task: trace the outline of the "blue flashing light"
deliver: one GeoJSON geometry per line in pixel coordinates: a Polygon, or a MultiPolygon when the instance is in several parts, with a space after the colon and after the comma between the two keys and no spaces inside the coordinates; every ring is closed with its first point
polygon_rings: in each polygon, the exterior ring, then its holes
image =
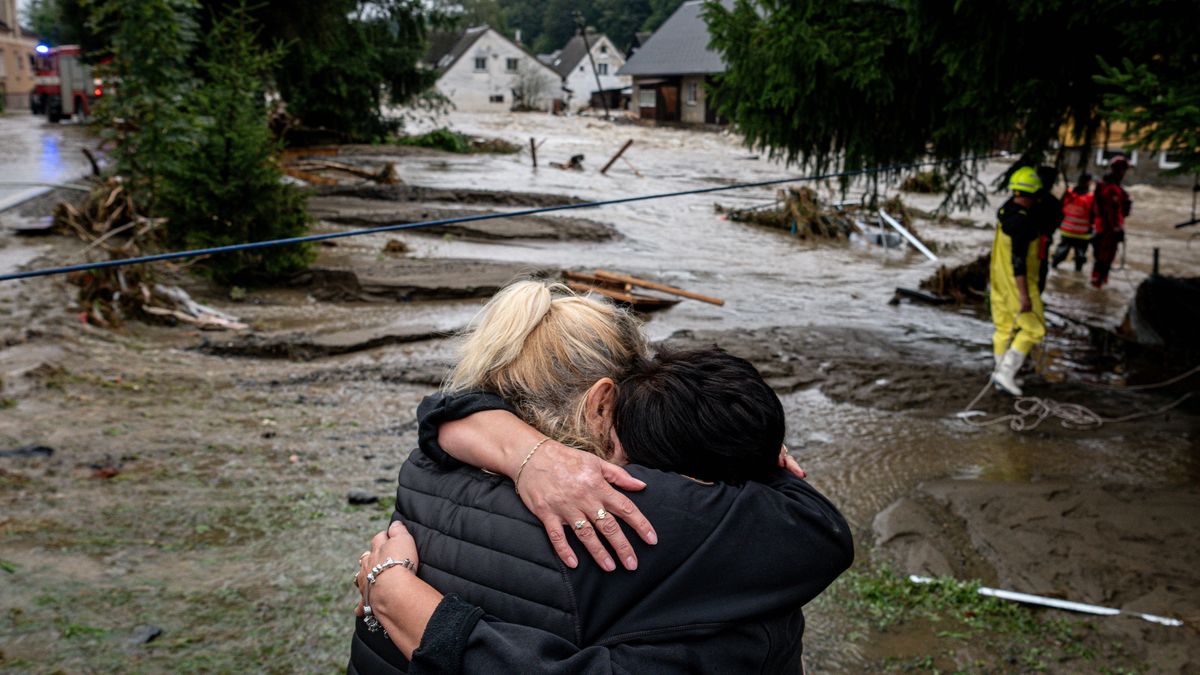
{"type": "Polygon", "coordinates": [[[40,43],[35,46],[35,51],[39,54],[43,55],[48,54],[50,50],[49,46],[43,43],[40,43]]]}

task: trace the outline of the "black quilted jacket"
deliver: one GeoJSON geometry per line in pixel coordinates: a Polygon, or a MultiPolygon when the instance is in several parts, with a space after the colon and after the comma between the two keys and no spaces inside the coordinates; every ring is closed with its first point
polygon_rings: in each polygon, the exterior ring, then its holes
{"type": "Polygon", "coordinates": [[[799,673],[804,620],[801,609],[852,563],[853,549],[848,526],[836,508],[808,484],[781,471],[769,484],[705,485],[681,476],[634,465],[626,468],[648,487],[629,496],[654,525],[660,542],[650,547],[626,529],[639,557],[639,570],[604,573],[574,540],[580,567],[567,569],[554,553],[539,522],[525,509],[506,478],[490,475],[453,460],[436,445],[437,424],[482,410],[508,407],[499,398],[482,393],[450,397],[438,394],[425,400],[419,409],[421,446],[401,468],[395,518],[403,520],[415,537],[421,557],[420,576],[447,596],[432,618],[411,665],[381,633],[369,633],[358,620],[348,670],[351,675],[394,672],[652,673],[799,673]]]}

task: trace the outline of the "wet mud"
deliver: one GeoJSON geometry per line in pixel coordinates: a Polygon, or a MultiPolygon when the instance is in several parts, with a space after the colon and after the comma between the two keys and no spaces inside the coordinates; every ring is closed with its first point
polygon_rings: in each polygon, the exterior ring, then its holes
{"type": "Polygon", "coordinates": [[[553,206],[583,203],[581,199],[554,194],[475,189],[469,188],[449,189],[412,185],[387,185],[360,184],[356,185],[317,186],[311,188],[315,197],[352,197],[368,200],[399,202],[429,202],[530,207],[553,206]]]}
{"type": "Polygon", "coordinates": [[[1194,516],[1200,509],[1200,491],[1193,486],[1151,489],[1118,484],[1087,486],[1067,483],[999,484],[974,481],[939,481],[922,484],[913,494],[896,501],[875,518],[873,528],[879,555],[904,574],[939,575],[978,579],[988,586],[1113,608],[1129,613],[1145,613],[1182,619],[1187,626],[1165,627],[1128,616],[1095,618],[1091,623],[1101,639],[1126,643],[1137,661],[1151,665],[1151,672],[1193,672],[1200,667],[1200,645],[1192,627],[1200,618],[1200,575],[1190,543],[1200,538],[1200,522],[1194,516]]]}
{"type": "MultiPolygon", "coordinates": [[[[415,233],[436,236],[451,235],[480,240],[540,239],[586,241],[606,241],[618,237],[616,230],[608,224],[579,218],[548,216],[517,216],[513,217],[432,226],[411,230],[415,233]]],[[[359,227],[373,227],[498,213],[492,210],[470,210],[400,205],[390,201],[339,196],[320,196],[309,199],[309,209],[314,217],[326,222],[359,227]]]]}

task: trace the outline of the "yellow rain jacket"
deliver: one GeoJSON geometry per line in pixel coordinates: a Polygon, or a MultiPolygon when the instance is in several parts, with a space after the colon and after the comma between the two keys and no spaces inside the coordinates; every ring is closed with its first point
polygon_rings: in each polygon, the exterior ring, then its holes
{"type": "Polygon", "coordinates": [[[1045,335],[1044,309],[1039,288],[1039,260],[1038,231],[1027,209],[1018,205],[1011,198],[1000,208],[990,263],[990,291],[991,309],[995,330],[993,337],[994,354],[1001,355],[1010,347],[1027,355],[1033,346],[1041,342],[1045,335]],[[1015,277],[1026,276],[1026,284],[1033,311],[1022,313],[1015,277]]]}

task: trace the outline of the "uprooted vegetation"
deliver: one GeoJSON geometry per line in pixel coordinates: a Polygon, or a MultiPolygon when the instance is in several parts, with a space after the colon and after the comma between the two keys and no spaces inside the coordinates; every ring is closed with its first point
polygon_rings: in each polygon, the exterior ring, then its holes
{"type": "MultiPolygon", "coordinates": [[[[880,220],[875,208],[866,204],[823,204],[813,189],[807,187],[780,189],[773,204],[743,209],[736,209],[715,205],[716,212],[735,222],[747,223],[785,231],[802,239],[825,240],[848,240],[853,236],[864,236],[873,241],[877,236],[864,233],[864,226],[877,225],[880,220]]],[[[914,224],[915,217],[926,217],[924,212],[908,206],[897,196],[878,203],[880,208],[901,223],[915,237],[932,250],[937,250],[937,243],[922,238],[914,224]]],[[[875,243],[886,243],[883,238],[875,243]]]]}
{"type": "Polygon", "coordinates": [[[502,139],[474,137],[444,127],[422,134],[398,137],[395,144],[436,149],[461,154],[493,153],[498,154],[513,154],[520,151],[521,146],[502,139]]]}
{"type": "Polygon", "coordinates": [[[925,194],[931,194],[946,192],[947,184],[945,178],[942,174],[935,171],[923,171],[909,176],[904,179],[899,187],[901,191],[925,194]]]}
{"type": "Polygon", "coordinates": [[[955,267],[940,266],[935,273],[921,282],[919,287],[940,297],[953,299],[956,304],[973,304],[982,303],[986,298],[990,272],[990,254],[984,254],[972,261],[955,267]]]}
{"type": "Polygon", "coordinates": [[[728,209],[718,204],[715,208],[717,213],[725,214],[729,220],[783,230],[801,238],[838,239],[848,239],[852,233],[861,233],[860,229],[847,214],[836,210],[823,208],[818,199],[815,191],[807,187],[778,190],[775,202],[767,206],[744,209],[728,209]]]}

